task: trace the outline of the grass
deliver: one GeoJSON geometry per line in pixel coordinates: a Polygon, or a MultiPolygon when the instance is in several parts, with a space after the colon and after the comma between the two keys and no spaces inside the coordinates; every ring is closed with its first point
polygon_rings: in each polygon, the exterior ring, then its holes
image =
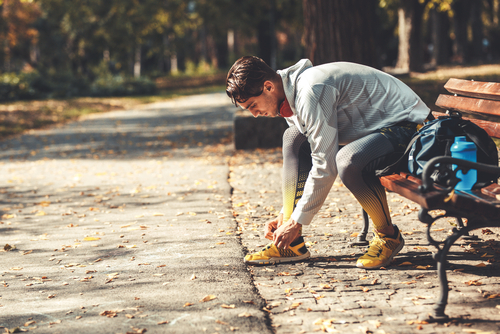
{"type": "MultiPolygon", "coordinates": [[[[162,101],[182,96],[223,91],[225,86],[218,84],[224,81],[224,74],[220,74],[205,78],[175,78],[171,80],[158,80],[157,84],[161,90],[159,94],[150,96],[122,97],[56,99],[33,101],[20,101],[12,103],[0,103],[0,139],[22,133],[27,130],[41,128],[75,120],[82,116],[93,113],[115,110],[122,110],[134,108],[144,104],[162,101]]],[[[477,81],[487,81],[500,82],[500,65],[491,64],[487,65],[465,66],[444,66],[432,71],[424,73],[413,73],[401,79],[413,89],[432,110],[441,110],[434,104],[439,94],[447,94],[443,87],[449,78],[456,78],[473,79],[477,81]]]]}
{"type": "Polygon", "coordinates": [[[8,103],[0,103],[0,139],[2,139],[22,133],[28,130],[42,128],[75,120],[82,116],[94,113],[116,110],[122,110],[134,108],[144,104],[168,100],[176,97],[224,91],[224,87],[220,85],[215,85],[211,86],[165,90],[156,95],[148,96],[114,97],[96,98],[98,97],[87,97],[63,99],[53,99],[30,101],[20,101],[8,103]]]}
{"type": "Polygon", "coordinates": [[[453,66],[442,66],[435,70],[424,73],[413,73],[408,77],[402,79],[405,83],[413,89],[432,110],[437,111],[442,110],[434,104],[440,94],[450,94],[444,89],[444,85],[448,80],[450,78],[456,78],[479,81],[494,82],[500,82],[500,64],[489,64],[487,65],[453,66]]]}

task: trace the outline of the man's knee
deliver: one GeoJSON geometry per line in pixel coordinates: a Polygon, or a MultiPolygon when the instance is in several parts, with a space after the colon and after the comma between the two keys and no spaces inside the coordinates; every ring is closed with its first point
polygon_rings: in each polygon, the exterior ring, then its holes
{"type": "Polygon", "coordinates": [[[288,150],[292,149],[298,145],[302,144],[307,138],[294,126],[293,126],[286,129],[283,135],[283,150],[288,150]]]}
{"type": "Polygon", "coordinates": [[[339,176],[343,181],[347,172],[351,175],[356,174],[360,174],[362,170],[363,166],[360,165],[361,161],[358,161],[357,157],[359,152],[355,150],[350,149],[346,146],[339,151],[336,157],[336,163],[338,171],[339,176]]]}

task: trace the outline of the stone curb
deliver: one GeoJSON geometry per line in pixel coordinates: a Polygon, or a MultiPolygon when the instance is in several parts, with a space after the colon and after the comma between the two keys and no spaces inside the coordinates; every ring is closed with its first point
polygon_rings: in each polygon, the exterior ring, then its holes
{"type": "Polygon", "coordinates": [[[282,137],[284,132],[288,126],[286,121],[280,117],[270,118],[272,117],[254,117],[247,111],[240,111],[235,114],[234,121],[234,140],[235,148],[245,150],[259,148],[273,148],[282,146],[282,137]]]}

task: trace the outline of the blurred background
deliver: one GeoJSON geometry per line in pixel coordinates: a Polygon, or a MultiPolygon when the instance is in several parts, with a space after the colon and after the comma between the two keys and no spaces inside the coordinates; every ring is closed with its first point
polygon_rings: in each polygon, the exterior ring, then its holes
{"type": "Polygon", "coordinates": [[[103,0],[0,0],[0,136],[73,118],[82,114],[155,101],[152,97],[165,98],[168,92],[209,86],[219,91],[223,90],[226,72],[235,60],[244,55],[258,55],[275,69],[286,67],[307,56],[315,64],[341,60],[357,62],[379,68],[401,77],[431,106],[445,80],[452,76],[499,81],[500,66],[500,0],[103,0]],[[142,96],[141,100],[95,100],[99,97],[142,96]],[[21,103],[36,100],[41,102],[21,103]]]}
{"type": "Polygon", "coordinates": [[[402,73],[412,71],[421,72],[446,64],[493,63],[500,59],[500,0],[207,0],[0,0],[0,100],[52,97],[152,94],[156,89],[182,85],[182,80],[167,80],[173,77],[190,77],[207,75],[206,81],[220,81],[222,75],[238,57],[249,54],[259,56],[275,69],[287,67],[305,56],[315,64],[341,60],[353,61],[402,73]]]}

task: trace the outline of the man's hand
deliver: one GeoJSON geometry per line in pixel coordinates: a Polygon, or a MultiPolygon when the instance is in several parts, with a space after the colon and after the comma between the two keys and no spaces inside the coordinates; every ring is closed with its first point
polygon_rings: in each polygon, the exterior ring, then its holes
{"type": "Polygon", "coordinates": [[[285,223],[278,228],[274,233],[274,237],[273,242],[277,247],[287,249],[294,240],[300,236],[300,232],[301,224],[291,219],[286,223],[285,223]]]}
{"type": "Polygon", "coordinates": [[[284,214],[280,213],[277,218],[274,219],[267,222],[266,221],[265,228],[265,238],[270,239],[268,240],[273,240],[274,236],[274,233],[279,226],[283,223],[283,215],[284,214]]]}

